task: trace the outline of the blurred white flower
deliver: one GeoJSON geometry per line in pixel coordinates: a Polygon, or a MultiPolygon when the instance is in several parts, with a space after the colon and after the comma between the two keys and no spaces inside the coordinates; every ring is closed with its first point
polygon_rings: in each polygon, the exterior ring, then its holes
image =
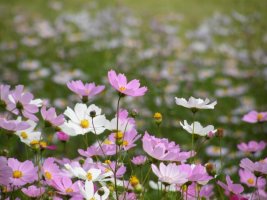
{"type": "Polygon", "coordinates": [[[188,101],[187,100],[183,98],[179,98],[175,97],[176,104],[187,108],[194,109],[214,109],[214,107],[217,103],[217,101],[215,101],[211,103],[209,99],[206,98],[205,100],[199,98],[197,99],[193,97],[190,97],[188,101]]]}

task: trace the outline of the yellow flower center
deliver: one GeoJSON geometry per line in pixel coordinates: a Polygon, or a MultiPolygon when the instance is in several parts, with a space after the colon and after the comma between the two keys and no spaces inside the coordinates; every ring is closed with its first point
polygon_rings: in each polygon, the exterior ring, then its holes
{"type": "Polygon", "coordinates": [[[263,119],[263,114],[259,113],[257,115],[257,120],[260,121],[263,119]]]}
{"type": "Polygon", "coordinates": [[[21,132],[21,136],[23,139],[27,139],[28,137],[27,133],[25,132],[21,132]]]}
{"type": "Polygon", "coordinates": [[[112,143],[110,140],[106,139],[103,143],[107,145],[113,144],[112,143]]]}
{"type": "Polygon", "coordinates": [[[251,178],[250,177],[247,181],[248,184],[253,185],[254,184],[254,180],[251,178]]]}
{"type": "Polygon", "coordinates": [[[30,143],[30,145],[35,145],[39,144],[39,141],[37,140],[32,140],[30,143]]]}
{"type": "Polygon", "coordinates": [[[67,193],[72,193],[73,191],[73,189],[72,188],[68,188],[64,191],[67,193]]]}
{"type": "Polygon", "coordinates": [[[129,142],[128,144],[128,141],[124,140],[123,142],[123,146],[128,146],[129,142]]]}
{"type": "Polygon", "coordinates": [[[119,91],[122,92],[126,90],[126,87],[122,86],[120,88],[119,86],[119,91]]]}
{"type": "Polygon", "coordinates": [[[105,170],[104,170],[106,173],[112,170],[108,169],[110,168],[105,168],[105,170]]]}
{"type": "Polygon", "coordinates": [[[156,112],[153,117],[154,117],[154,119],[158,120],[162,119],[162,117],[161,113],[157,112],[156,112]]]}
{"type": "Polygon", "coordinates": [[[93,196],[90,200],[96,200],[93,196]]]}
{"type": "Polygon", "coordinates": [[[110,160],[106,160],[104,161],[106,165],[107,164],[110,165],[111,163],[111,161],[110,160]]]}
{"type": "Polygon", "coordinates": [[[91,173],[89,171],[86,176],[89,181],[93,180],[91,179],[93,178],[91,173]]]}
{"type": "Polygon", "coordinates": [[[52,178],[52,174],[50,172],[46,171],[44,175],[47,180],[51,180],[52,178]]]}
{"type": "Polygon", "coordinates": [[[42,148],[46,148],[47,147],[47,143],[44,141],[40,141],[39,143],[41,147],[42,148]]]}
{"type": "Polygon", "coordinates": [[[139,185],[139,179],[135,176],[131,176],[130,179],[130,183],[134,188],[138,183],[139,185]]]}
{"type": "Polygon", "coordinates": [[[124,133],[120,131],[118,131],[116,132],[114,137],[119,140],[120,139],[122,139],[124,135],[124,133]]]}
{"type": "Polygon", "coordinates": [[[213,153],[219,153],[220,151],[220,147],[213,147],[212,150],[213,153]]]}
{"type": "Polygon", "coordinates": [[[23,175],[21,171],[17,170],[16,170],[14,171],[13,172],[13,178],[17,178],[17,179],[22,177],[23,175]]]}
{"type": "Polygon", "coordinates": [[[89,121],[85,119],[80,122],[80,126],[83,128],[88,128],[89,126],[89,121]]]}

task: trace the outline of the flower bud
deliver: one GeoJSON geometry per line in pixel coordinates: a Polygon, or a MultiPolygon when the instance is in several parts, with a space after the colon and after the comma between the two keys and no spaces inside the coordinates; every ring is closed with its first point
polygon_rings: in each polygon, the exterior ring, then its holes
{"type": "Polygon", "coordinates": [[[129,182],[130,180],[130,184],[133,186],[131,187],[134,187],[139,184],[139,179],[135,176],[131,176],[129,182]]]}
{"type": "Polygon", "coordinates": [[[90,117],[93,118],[96,116],[96,111],[92,110],[94,111],[90,111],[90,117]]]}
{"type": "Polygon", "coordinates": [[[224,130],[222,128],[218,128],[216,134],[217,137],[222,138],[224,134],[224,130]]]}
{"type": "Polygon", "coordinates": [[[162,120],[162,114],[158,112],[156,112],[153,117],[155,121],[156,124],[159,125],[161,124],[162,120]]]}
{"type": "Polygon", "coordinates": [[[141,184],[137,184],[134,188],[134,192],[138,193],[138,194],[142,193],[143,189],[142,185],[141,184]]]}

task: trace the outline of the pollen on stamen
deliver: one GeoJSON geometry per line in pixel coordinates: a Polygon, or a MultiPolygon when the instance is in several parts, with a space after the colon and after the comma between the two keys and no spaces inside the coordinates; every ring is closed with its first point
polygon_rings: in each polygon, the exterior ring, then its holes
{"type": "Polygon", "coordinates": [[[84,119],[85,120],[81,120],[80,125],[82,128],[88,128],[89,126],[90,125],[88,120],[84,119]]]}

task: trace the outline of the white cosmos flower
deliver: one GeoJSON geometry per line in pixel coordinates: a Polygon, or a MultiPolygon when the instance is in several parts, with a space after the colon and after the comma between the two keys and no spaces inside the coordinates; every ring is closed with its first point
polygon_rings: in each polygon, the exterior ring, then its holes
{"type": "Polygon", "coordinates": [[[108,181],[112,178],[106,178],[111,176],[114,174],[110,171],[105,173],[102,173],[100,169],[96,169],[94,168],[90,169],[87,171],[85,170],[81,167],[72,167],[71,165],[67,164],[64,165],[64,166],[71,174],[73,176],[83,180],[93,181],[105,182],[103,181],[108,181]]]}
{"type": "Polygon", "coordinates": [[[88,200],[106,200],[108,197],[110,193],[109,189],[106,186],[102,187],[96,191],[95,190],[93,182],[86,180],[85,183],[84,188],[79,181],[78,185],[79,185],[80,192],[85,199],[88,200]],[[101,191],[102,195],[98,194],[101,193],[98,191],[101,191]]]}
{"type": "Polygon", "coordinates": [[[71,136],[74,136],[82,134],[83,135],[88,132],[91,132],[98,135],[104,132],[107,122],[105,115],[101,115],[101,109],[96,106],[93,104],[88,107],[84,104],[80,103],[77,103],[74,108],[74,110],[68,107],[67,108],[64,113],[69,119],[60,127],[62,131],[71,136]]]}
{"type": "Polygon", "coordinates": [[[211,132],[214,133],[218,130],[215,129],[214,131],[214,127],[213,125],[209,125],[205,127],[204,127],[198,122],[197,121],[193,123],[190,126],[186,120],[184,120],[184,125],[181,121],[180,124],[183,128],[184,129],[191,134],[196,134],[201,136],[205,136],[209,133],[211,132]]]}
{"type": "Polygon", "coordinates": [[[157,190],[161,190],[161,189],[165,191],[177,191],[178,187],[177,188],[176,184],[173,184],[166,186],[161,182],[160,181],[156,183],[156,182],[150,180],[149,183],[149,185],[152,189],[157,190]]]}
{"type": "MultiPolygon", "coordinates": [[[[27,120],[27,123],[31,126],[28,129],[17,131],[14,133],[20,138],[21,142],[25,143],[26,145],[31,146],[31,143],[34,142],[40,142],[38,141],[42,140],[41,132],[37,131],[34,131],[34,130],[37,125],[34,121],[30,120],[27,120]]],[[[21,121],[21,117],[20,118],[19,116],[18,121],[21,121]]]]}
{"type": "Polygon", "coordinates": [[[187,100],[183,98],[179,98],[175,97],[176,104],[190,109],[214,109],[214,107],[217,103],[217,101],[215,101],[211,103],[209,99],[206,98],[205,100],[199,98],[197,99],[193,97],[190,97],[188,101],[187,100]]]}
{"type": "Polygon", "coordinates": [[[159,178],[159,181],[164,182],[170,184],[179,184],[181,185],[187,182],[187,174],[182,172],[177,165],[173,163],[169,163],[167,166],[162,163],[161,161],[159,168],[157,168],[157,166],[153,164],[151,165],[153,173],[159,178]]]}

